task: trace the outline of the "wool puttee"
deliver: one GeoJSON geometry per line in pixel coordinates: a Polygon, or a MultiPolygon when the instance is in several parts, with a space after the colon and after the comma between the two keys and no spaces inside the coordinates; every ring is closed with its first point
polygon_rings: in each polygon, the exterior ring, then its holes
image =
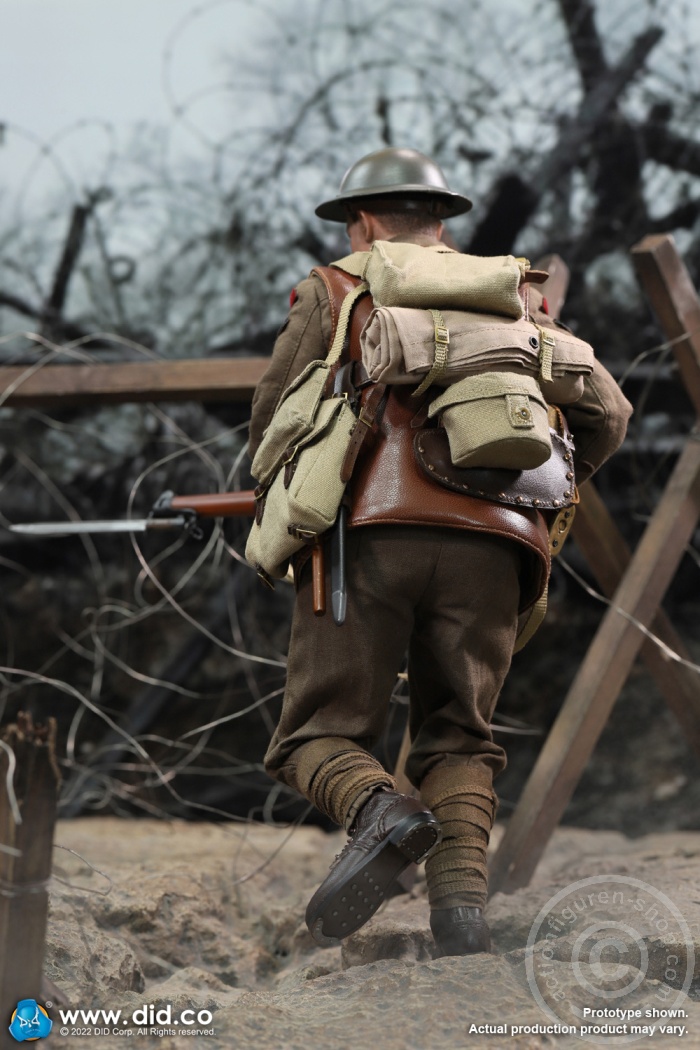
{"type": "Polygon", "coordinates": [[[349,829],[361,807],[375,791],[381,788],[396,790],[396,782],[376,758],[363,749],[342,738],[323,738],[307,743],[298,749],[295,756],[297,784],[314,806],[336,823],[349,829]]]}
{"type": "Polygon", "coordinates": [[[486,852],[497,806],[497,798],[491,787],[492,771],[481,762],[468,761],[460,764],[438,764],[421,782],[421,798],[440,823],[443,831],[442,841],[426,862],[426,876],[431,909],[445,909],[459,906],[484,907],[488,897],[488,881],[486,852]]]}

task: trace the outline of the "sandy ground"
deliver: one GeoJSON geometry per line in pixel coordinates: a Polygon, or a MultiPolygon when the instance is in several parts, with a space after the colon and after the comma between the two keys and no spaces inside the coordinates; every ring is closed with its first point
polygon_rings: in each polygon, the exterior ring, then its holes
{"type": "MultiPolygon", "coordinates": [[[[632,1044],[700,1048],[700,832],[673,832],[629,840],[616,832],[558,829],[530,886],[511,895],[495,894],[486,912],[494,933],[494,955],[436,959],[422,872],[410,894],[390,900],[369,924],[338,948],[321,950],[312,941],[303,922],[305,904],[346,839],[316,829],[92,818],[60,823],[57,830],[46,973],[71,1009],[121,1010],[124,1017],[151,1005],[179,1020],[181,1011],[193,1010],[194,1028],[216,1034],[183,1034],[187,1026],[154,1012],[154,1024],[101,1023],[61,1023],[57,1001],[51,1045],[115,1047],[234,1047],[240,1050],[369,1050],[378,1045],[393,1050],[456,1050],[463,1047],[517,1048],[582,1046],[581,1025],[632,1025],[647,1029],[632,1044]],[[591,1017],[590,1010],[639,1011],[630,1019],[591,1017]],[[511,1025],[551,1030],[512,1034],[511,1025]],[[677,1024],[684,1032],[663,1030],[677,1024]]],[[[592,1032],[593,1046],[611,1036],[592,1032]]]]}

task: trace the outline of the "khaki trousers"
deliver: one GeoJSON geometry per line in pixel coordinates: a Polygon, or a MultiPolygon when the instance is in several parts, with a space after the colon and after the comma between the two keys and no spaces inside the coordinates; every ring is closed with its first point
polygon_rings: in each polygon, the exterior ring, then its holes
{"type": "MultiPolygon", "coordinates": [[[[396,678],[408,648],[411,748],[405,772],[417,788],[432,768],[444,763],[478,766],[478,781],[487,782],[505,767],[505,750],[493,741],[489,725],[510,662],[516,634],[520,588],[518,578],[522,553],[517,543],[494,536],[450,528],[402,525],[375,525],[349,529],[347,544],[348,605],[346,623],[338,628],[329,611],[319,618],[313,614],[310,564],[301,570],[289,651],[286,689],[281,717],[264,762],[268,773],[313,800],[312,782],[320,769],[343,753],[371,750],[383,731],[396,678]]],[[[327,593],[330,597],[330,553],[327,548],[327,593]]],[[[332,813],[333,819],[342,824],[345,813],[332,813]]]]}

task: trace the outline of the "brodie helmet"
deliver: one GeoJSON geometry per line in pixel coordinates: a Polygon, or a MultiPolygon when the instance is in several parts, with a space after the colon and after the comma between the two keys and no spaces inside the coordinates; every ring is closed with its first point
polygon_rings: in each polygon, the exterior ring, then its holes
{"type": "Polygon", "coordinates": [[[472,202],[467,198],[450,190],[442,171],[436,163],[423,154],[413,149],[392,147],[383,149],[366,155],[349,168],[342,179],[338,195],[334,198],[319,205],[314,211],[320,218],[345,223],[347,219],[346,205],[351,202],[361,203],[363,198],[384,198],[389,196],[411,200],[424,199],[431,202],[439,202],[439,217],[449,217],[464,213],[472,207],[472,202]]]}

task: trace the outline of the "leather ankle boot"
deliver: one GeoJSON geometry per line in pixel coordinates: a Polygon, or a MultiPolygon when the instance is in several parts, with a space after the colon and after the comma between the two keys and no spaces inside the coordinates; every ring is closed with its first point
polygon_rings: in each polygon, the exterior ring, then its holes
{"type": "Polygon", "coordinates": [[[450,908],[432,910],[430,918],[431,931],[442,956],[458,956],[491,951],[490,930],[480,907],[458,906],[450,908]]]}
{"type": "Polygon", "coordinates": [[[393,791],[383,790],[370,797],[360,811],[351,830],[348,843],[335,860],[327,877],[313,896],[306,910],[306,922],[313,937],[321,946],[334,946],[366,923],[377,910],[387,895],[387,891],[410,863],[422,861],[440,841],[441,829],[435,818],[420,801],[393,791]]]}

